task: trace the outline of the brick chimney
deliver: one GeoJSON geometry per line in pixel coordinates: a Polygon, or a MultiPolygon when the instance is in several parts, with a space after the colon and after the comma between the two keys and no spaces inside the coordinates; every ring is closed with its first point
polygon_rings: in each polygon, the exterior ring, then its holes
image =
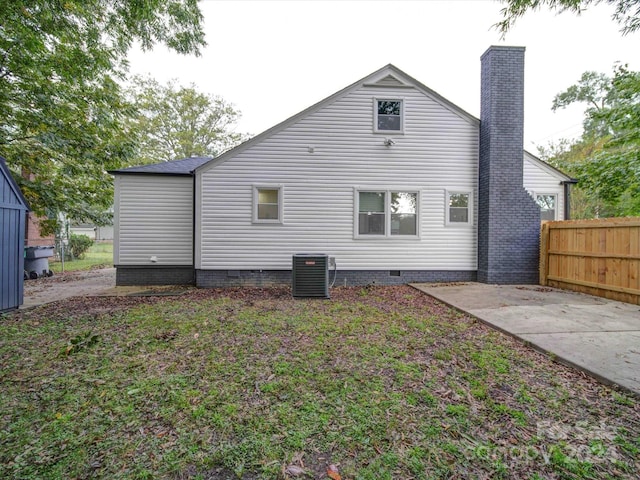
{"type": "Polygon", "coordinates": [[[524,47],[491,46],[481,57],[481,105],[478,224],[478,282],[504,284],[538,284],[538,272],[540,218],[540,208],[523,187],[523,135],[524,113],[524,47]]]}

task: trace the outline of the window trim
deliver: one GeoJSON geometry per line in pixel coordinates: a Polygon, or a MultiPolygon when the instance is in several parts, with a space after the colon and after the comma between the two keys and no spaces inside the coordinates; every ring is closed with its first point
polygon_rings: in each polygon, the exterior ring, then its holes
{"type": "Polygon", "coordinates": [[[253,206],[252,204],[252,223],[257,224],[283,224],[283,210],[284,212],[283,203],[283,185],[279,184],[254,184],[252,187],[253,206]],[[278,219],[258,219],[259,190],[278,190],[278,219]]]}
{"type": "Polygon", "coordinates": [[[357,240],[419,240],[421,237],[421,200],[422,192],[419,188],[407,187],[390,188],[372,187],[363,187],[359,186],[354,188],[354,209],[353,228],[354,233],[353,238],[357,240]],[[385,233],[381,235],[377,234],[359,234],[359,204],[361,192],[368,192],[385,193],[385,199],[384,209],[385,219],[385,233]],[[392,193],[412,193],[416,195],[416,235],[391,234],[391,210],[390,205],[392,193]]]}
{"type": "Polygon", "coordinates": [[[445,190],[445,226],[464,228],[473,226],[474,222],[474,210],[473,191],[465,188],[453,188],[445,190]],[[467,222],[456,222],[450,220],[450,198],[452,194],[467,194],[469,199],[468,208],[468,218],[467,222]]]}
{"type": "Polygon", "coordinates": [[[534,192],[533,195],[534,200],[540,208],[540,212],[542,216],[542,208],[538,202],[537,197],[540,196],[550,196],[554,197],[554,220],[546,220],[549,221],[558,221],[558,201],[559,197],[558,193],[548,192],[534,192]]]}
{"type": "Polygon", "coordinates": [[[405,107],[406,105],[404,97],[374,97],[373,102],[373,133],[379,133],[389,135],[397,134],[399,135],[404,134],[405,118],[405,107]],[[401,103],[400,114],[400,130],[383,130],[378,128],[378,101],[397,101],[401,103]]]}

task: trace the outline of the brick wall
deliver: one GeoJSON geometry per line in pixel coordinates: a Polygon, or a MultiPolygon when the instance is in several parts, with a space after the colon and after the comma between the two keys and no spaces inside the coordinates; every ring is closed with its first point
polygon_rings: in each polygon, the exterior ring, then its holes
{"type": "Polygon", "coordinates": [[[146,285],[190,285],[194,284],[194,268],[189,266],[179,267],[127,266],[116,266],[116,286],[146,285]]]}
{"type": "MultiPolygon", "coordinates": [[[[374,284],[381,285],[395,285],[416,282],[447,282],[476,281],[476,271],[390,271],[386,270],[380,271],[338,270],[334,286],[361,286],[374,284]]],[[[291,284],[291,270],[196,270],[196,286],[207,288],[217,288],[237,286],[264,287],[291,284]]],[[[335,274],[330,269],[328,281],[332,282],[335,274]]]]}
{"type": "Polygon", "coordinates": [[[27,215],[25,238],[25,246],[53,246],[55,243],[55,239],[53,235],[45,237],[41,236],[40,230],[40,226],[39,226],[41,218],[29,212],[27,215]]]}
{"type": "Polygon", "coordinates": [[[522,283],[538,283],[538,266],[540,219],[540,208],[523,187],[524,70],[524,47],[489,47],[482,57],[479,186],[478,225],[478,281],[489,283],[511,284],[522,283]]]}

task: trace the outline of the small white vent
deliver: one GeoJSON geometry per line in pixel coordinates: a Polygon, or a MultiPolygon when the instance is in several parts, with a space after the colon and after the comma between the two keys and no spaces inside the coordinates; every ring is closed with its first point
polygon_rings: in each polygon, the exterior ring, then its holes
{"type": "Polygon", "coordinates": [[[397,79],[395,76],[391,75],[387,75],[387,76],[383,78],[376,82],[376,85],[383,86],[406,86],[406,84],[397,79]]]}

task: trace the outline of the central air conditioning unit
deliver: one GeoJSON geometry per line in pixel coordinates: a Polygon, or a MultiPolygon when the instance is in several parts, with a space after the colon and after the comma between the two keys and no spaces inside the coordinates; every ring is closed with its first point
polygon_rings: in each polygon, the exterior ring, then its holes
{"type": "Polygon", "coordinates": [[[325,254],[294,254],[292,262],[292,291],[294,297],[312,297],[329,298],[329,276],[328,272],[329,262],[329,257],[325,254]]]}

